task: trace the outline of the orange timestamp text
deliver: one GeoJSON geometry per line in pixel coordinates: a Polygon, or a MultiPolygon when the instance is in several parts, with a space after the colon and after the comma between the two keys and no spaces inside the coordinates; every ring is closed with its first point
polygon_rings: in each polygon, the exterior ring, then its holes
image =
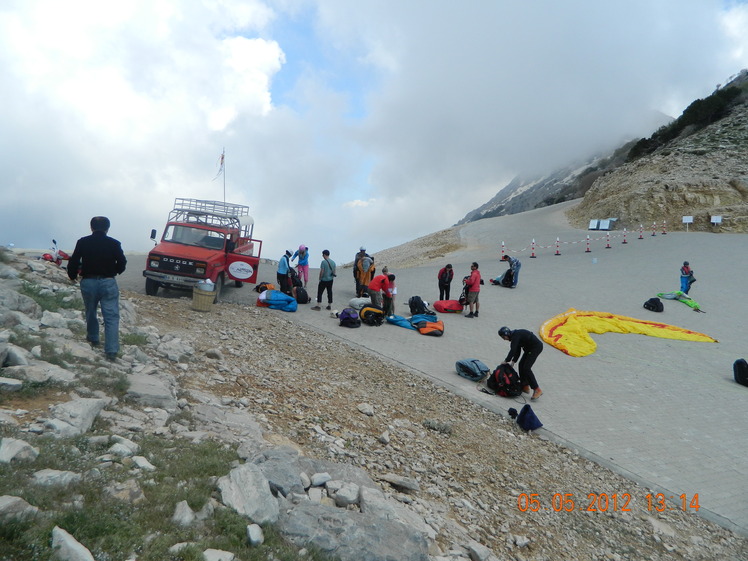
{"type": "MultiPolygon", "coordinates": [[[[629,493],[589,493],[585,496],[576,497],[574,493],[555,493],[550,496],[550,500],[545,503],[539,493],[521,493],[517,499],[518,509],[522,512],[552,511],[557,512],[585,511],[590,512],[631,512],[638,501],[629,493]]],[[[687,511],[699,511],[699,493],[691,495],[684,494],[678,495],[668,495],[661,493],[649,493],[644,496],[647,511],[653,511],[660,512],[676,510],[687,511]]]]}

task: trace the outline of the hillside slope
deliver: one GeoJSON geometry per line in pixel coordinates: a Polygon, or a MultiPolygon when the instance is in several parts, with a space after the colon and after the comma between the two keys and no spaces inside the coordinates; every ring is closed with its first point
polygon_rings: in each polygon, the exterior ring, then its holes
{"type": "Polygon", "coordinates": [[[725,118],[689,136],[672,141],[652,154],[623,165],[611,173],[598,178],[586,194],[583,201],[567,214],[575,226],[582,227],[591,219],[614,217],[619,218],[618,227],[639,227],[639,220],[645,220],[645,226],[653,222],[667,221],[670,225],[681,224],[683,216],[693,216],[693,224],[688,227],[694,230],[712,230],[711,217],[720,214],[724,220],[719,230],[727,232],[748,232],[748,130],[748,103],[744,101],[725,118]],[[633,216],[638,222],[632,223],[633,216]]]}
{"type": "Polygon", "coordinates": [[[584,228],[590,219],[618,218],[618,227],[636,228],[642,222],[681,223],[683,216],[694,216],[694,222],[690,229],[712,230],[711,217],[719,214],[725,219],[718,231],[745,232],[748,225],[746,156],[748,152],[748,70],[743,70],[725,86],[706,98],[694,101],[679,118],[660,127],[651,137],[629,142],[610,154],[596,156],[567,166],[541,178],[528,179],[517,177],[485,204],[467,214],[457,225],[491,217],[512,214],[584,197],[584,201],[569,214],[569,218],[576,227],[584,228]]]}

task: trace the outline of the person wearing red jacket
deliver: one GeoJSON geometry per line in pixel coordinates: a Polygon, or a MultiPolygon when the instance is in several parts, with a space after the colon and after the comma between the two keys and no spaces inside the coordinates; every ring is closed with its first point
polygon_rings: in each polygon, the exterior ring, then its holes
{"type": "Polygon", "coordinates": [[[479,270],[479,265],[476,261],[471,264],[471,273],[463,279],[463,284],[468,288],[467,301],[469,308],[469,313],[464,317],[469,318],[476,318],[478,317],[480,305],[479,300],[479,296],[481,280],[481,276],[479,270]]]}
{"type": "Polygon", "coordinates": [[[373,305],[383,308],[383,293],[390,297],[391,297],[391,290],[390,281],[395,279],[395,275],[387,275],[381,274],[374,277],[368,285],[368,291],[373,305]]]}

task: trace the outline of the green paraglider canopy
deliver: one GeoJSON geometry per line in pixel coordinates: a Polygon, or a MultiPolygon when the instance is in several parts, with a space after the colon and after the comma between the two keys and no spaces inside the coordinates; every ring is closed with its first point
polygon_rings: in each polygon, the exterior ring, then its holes
{"type": "Polygon", "coordinates": [[[695,311],[705,313],[700,309],[700,305],[688,295],[681,291],[671,291],[673,292],[659,293],[656,295],[660,298],[671,300],[676,300],[681,302],[692,308],[695,311]]]}

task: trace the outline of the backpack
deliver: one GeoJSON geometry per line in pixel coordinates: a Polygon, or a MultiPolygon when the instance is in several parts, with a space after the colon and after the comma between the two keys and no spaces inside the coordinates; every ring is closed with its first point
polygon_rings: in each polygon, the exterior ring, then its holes
{"type": "Polygon", "coordinates": [[[289,272],[290,270],[291,280],[291,285],[294,287],[303,287],[303,283],[300,278],[296,269],[290,267],[289,272]]]}
{"type": "Polygon", "coordinates": [[[340,321],[339,325],[344,327],[355,328],[360,327],[361,323],[358,313],[355,309],[349,308],[344,308],[338,315],[339,321],[340,321]]]}
{"type": "Polygon", "coordinates": [[[516,370],[510,364],[500,364],[486,380],[488,388],[494,391],[498,395],[504,397],[516,397],[522,395],[522,384],[519,376],[516,370]]]}
{"type": "Polygon", "coordinates": [[[489,374],[490,370],[483,362],[477,359],[463,359],[455,362],[455,367],[457,374],[472,381],[477,382],[481,381],[489,374]]]}
{"type": "Polygon", "coordinates": [[[418,328],[418,324],[428,322],[437,322],[437,317],[435,313],[427,313],[423,314],[419,314],[412,316],[409,319],[410,323],[416,328],[418,328]]]}
{"type": "Polygon", "coordinates": [[[742,358],[735,361],[733,365],[734,377],[735,381],[739,384],[744,386],[748,386],[748,362],[742,358]]]}
{"type": "Polygon", "coordinates": [[[646,301],[643,305],[644,308],[655,312],[664,312],[664,306],[661,300],[657,297],[652,297],[646,301]]]}
{"type": "Polygon", "coordinates": [[[523,430],[528,431],[536,430],[542,427],[543,425],[529,404],[525,404],[519,413],[516,420],[517,422],[523,430]]]}
{"type": "Polygon", "coordinates": [[[384,321],[385,316],[382,308],[369,303],[368,305],[363,306],[359,312],[359,317],[363,323],[372,326],[380,326],[384,321]]]}
{"type": "Polygon", "coordinates": [[[296,299],[298,303],[302,304],[306,304],[312,301],[306,289],[302,287],[297,287],[295,292],[296,294],[296,299]]]}
{"type": "Polygon", "coordinates": [[[500,277],[499,281],[501,286],[506,287],[512,287],[514,278],[514,273],[511,269],[507,269],[504,274],[500,277]]]}
{"type": "Polygon", "coordinates": [[[469,290],[467,286],[464,286],[464,287],[460,296],[458,300],[459,304],[463,305],[463,306],[467,305],[467,300],[468,290],[469,290]]]}
{"type": "Polygon", "coordinates": [[[396,315],[386,316],[385,321],[388,323],[401,327],[412,330],[416,330],[417,328],[411,324],[410,320],[404,317],[396,315]]]}
{"type": "Polygon", "coordinates": [[[409,303],[410,311],[411,315],[416,315],[429,313],[428,309],[423,301],[420,296],[412,296],[409,300],[408,305],[409,303]]]}
{"type": "Polygon", "coordinates": [[[444,325],[443,321],[439,320],[437,321],[433,321],[421,322],[413,324],[421,334],[433,336],[442,336],[444,332],[444,325]]]}
{"type": "Polygon", "coordinates": [[[355,297],[357,298],[352,298],[349,302],[348,306],[357,310],[361,310],[364,306],[371,305],[371,299],[368,297],[355,297]]]}
{"type": "Polygon", "coordinates": [[[436,311],[440,313],[461,313],[465,307],[457,300],[439,300],[435,302],[434,301],[433,306],[436,311]]]}
{"type": "Polygon", "coordinates": [[[253,290],[259,293],[263,292],[266,290],[273,290],[275,289],[275,285],[271,283],[265,282],[260,282],[253,290]]]}

